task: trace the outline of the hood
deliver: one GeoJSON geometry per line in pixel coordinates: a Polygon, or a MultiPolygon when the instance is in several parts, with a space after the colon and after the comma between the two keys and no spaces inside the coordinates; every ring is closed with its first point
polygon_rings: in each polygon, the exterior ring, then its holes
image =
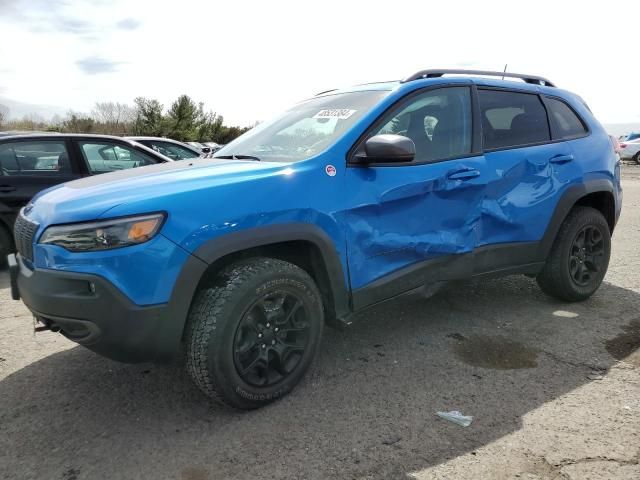
{"type": "Polygon", "coordinates": [[[41,224],[67,223],[97,219],[116,206],[143,200],[147,201],[160,197],[171,197],[177,194],[249,180],[264,176],[275,175],[288,168],[288,164],[268,162],[245,161],[210,159],[196,159],[153,165],[93,176],[60,185],[39,194],[33,199],[33,208],[28,216],[41,224]]]}

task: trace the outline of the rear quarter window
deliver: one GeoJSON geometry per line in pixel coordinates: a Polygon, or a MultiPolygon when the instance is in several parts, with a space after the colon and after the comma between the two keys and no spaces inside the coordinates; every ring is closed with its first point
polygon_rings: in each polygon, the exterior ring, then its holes
{"type": "Polygon", "coordinates": [[[588,131],[584,123],[568,104],[558,99],[546,97],[545,100],[549,113],[551,124],[552,135],[554,140],[565,140],[582,137],[586,135],[588,131]]]}

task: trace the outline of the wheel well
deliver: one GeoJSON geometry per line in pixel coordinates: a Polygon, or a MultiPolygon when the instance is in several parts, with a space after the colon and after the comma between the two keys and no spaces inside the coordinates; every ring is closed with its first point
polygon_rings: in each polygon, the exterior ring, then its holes
{"type": "Polygon", "coordinates": [[[231,264],[243,259],[255,257],[266,257],[279,259],[296,265],[306,271],[312,278],[316,284],[322,296],[326,318],[330,323],[335,319],[336,311],[334,298],[328,272],[320,248],[310,241],[302,240],[296,240],[263,245],[228,254],[214,261],[207,269],[203,275],[198,288],[200,288],[213,280],[222,269],[231,264]]]}
{"type": "Polygon", "coordinates": [[[575,205],[586,206],[594,208],[602,213],[606,220],[609,226],[610,231],[612,234],[615,226],[615,202],[612,192],[602,191],[591,193],[579,199],[575,205]]]}

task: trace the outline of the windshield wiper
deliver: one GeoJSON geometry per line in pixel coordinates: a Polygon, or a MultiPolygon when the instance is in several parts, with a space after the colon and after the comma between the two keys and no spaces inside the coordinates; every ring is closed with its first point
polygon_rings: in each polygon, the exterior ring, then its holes
{"type": "Polygon", "coordinates": [[[249,160],[260,161],[262,160],[258,157],[250,155],[239,155],[233,154],[235,155],[228,155],[214,156],[213,158],[223,159],[242,160],[249,160]]]}

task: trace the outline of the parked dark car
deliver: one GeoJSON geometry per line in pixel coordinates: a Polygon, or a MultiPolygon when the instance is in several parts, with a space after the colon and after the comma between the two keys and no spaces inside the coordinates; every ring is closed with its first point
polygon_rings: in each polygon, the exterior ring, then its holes
{"type": "Polygon", "coordinates": [[[37,133],[39,134],[0,135],[0,261],[4,261],[7,254],[13,250],[12,232],[16,216],[35,194],[49,187],[86,176],[170,161],[168,158],[140,144],[118,137],[79,134],[37,133]]]}
{"type": "Polygon", "coordinates": [[[132,140],[154,150],[167,157],[173,160],[182,160],[187,159],[200,158],[204,156],[204,154],[201,149],[195,148],[190,145],[174,140],[168,138],[158,137],[132,136],[124,137],[130,140],[132,140]]]}

